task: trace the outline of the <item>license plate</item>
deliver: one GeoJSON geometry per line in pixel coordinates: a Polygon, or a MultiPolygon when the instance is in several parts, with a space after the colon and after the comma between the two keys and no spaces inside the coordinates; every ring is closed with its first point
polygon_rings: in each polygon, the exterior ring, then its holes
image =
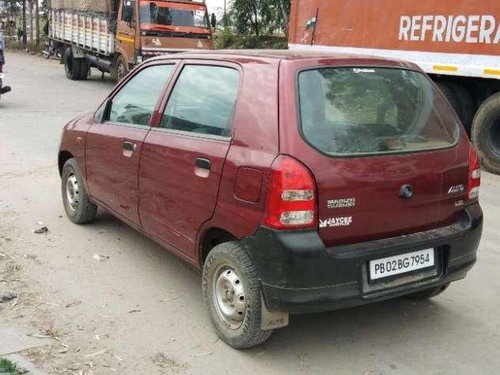
{"type": "Polygon", "coordinates": [[[387,277],[406,273],[417,270],[431,267],[435,265],[434,253],[434,249],[427,249],[374,260],[369,262],[370,278],[371,280],[375,280],[387,277]]]}

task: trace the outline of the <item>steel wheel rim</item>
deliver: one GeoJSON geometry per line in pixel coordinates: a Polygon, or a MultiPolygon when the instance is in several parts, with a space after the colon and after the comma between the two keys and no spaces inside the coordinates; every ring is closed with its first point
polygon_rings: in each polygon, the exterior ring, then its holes
{"type": "Polygon", "coordinates": [[[123,63],[121,62],[120,62],[117,67],[117,76],[118,80],[122,80],[124,78],[125,74],[125,67],[123,63]]]}
{"type": "Polygon", "coordinates": [[[76,177],[72,172],[68,177],[66,181],[66,196],[68,204],[68,206],[72,212],[76,211],[78,207],[79,199],[79,191],[78,182],[76,177]]]}
{"type": "Polygon", "coordinates": [[[247,299],[245,289],[240,277],[234,268],[228,265],[223,265],[216,271],[212,287],[212,301],[219,317],[226,326],[231,329],[238,329],[242,325],[246,315],[247,309],[247,299]]]}

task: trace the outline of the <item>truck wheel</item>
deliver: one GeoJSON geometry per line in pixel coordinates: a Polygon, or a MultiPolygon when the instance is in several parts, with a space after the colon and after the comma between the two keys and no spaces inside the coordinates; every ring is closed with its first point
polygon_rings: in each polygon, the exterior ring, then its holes
{"type": "Polygon", "coordinates": [[[500,174],[500,92],[497,92],[484,101],[478,110],[474,118],[472,126],[472,140],[477,149],[479,155],[483,166],[488,170],[496,174],[500,174]]]}
{"type": "Polygon", "coordinates": [[[454,109],[465,128],[465,116],[463,108],[458,96],[456,92],[448,82],[438,81],[436,83],[439,88],[448,101],[454,109]]]}
{"type": "Polygon", "coordinates": [[[239,349],[249,348],[265,342],[272,335],[272,330],[261,330],[261,296],[260,285],[254,263],[249,256],[237,242],[227,242],[214,247],[207,256],[203,269],[202,286],[205,302],[207,306],[212,324],[218,336],[231,347],[239,349]]]}
{"type": "Polygon", "coordinates": [[[471,134],[471,127],[475,111],[475,105],[472,96],[469,91],[466,87],[462,85],[457,83],[450,82],[446,84],[448,84],[454,92],[460,104],[460,109],[462,114],[461,119],[469,138],[471,134]]]}
{"type": "Polygon", "coordinates": [[[80,61],[74,58],[70,47],[65,48],[64,57],[64,62],[66,77],[71,80],[76,80],[80,79],[80,61]]]}
{"type": "Polygon", "coordinates": [[[79,80],[85,80],[87,79],[89,75],[89,71],[90,67],[87,60],[85,59],[77,59],[79,60],[80,68],[80,73],[79,80]]]}
{"type": "Polygon", "coordinates": [[[61,179],[61,184],[62,196],[65,210],[68,217],[71,221],[77,224],[81,224],[88,223],[94,220],[97,210],[97,206],[91,202],[88,194],[85,189],[80,170],[75,159],[72,158],[67,160],[63,167],[61,179]]]}
{"type": "Polygon", "coordinates": [[[112,75],[113,79],[117,82],[119,82],[126,76],[128,72],[127,65],[124,59],[121,55],[117,57],[112,73],[112,75]]]}
{"type": "Polygon", "coordinates": [[[441,286],[428,289],[418,292],[407,295],[407,299],[408,298],[416,300],[423,300],[427,299],[432,298],[440,294],[446,290],[450,284],[448,282],[447,284],[441,285],[441,286]]]}

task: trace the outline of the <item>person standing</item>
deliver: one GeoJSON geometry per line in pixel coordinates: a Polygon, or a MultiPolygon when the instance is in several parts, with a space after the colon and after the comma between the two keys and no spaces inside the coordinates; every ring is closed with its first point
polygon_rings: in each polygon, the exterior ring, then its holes
{"type": "Polygon", "coordinates": [[[5,41],[3,31],[4,30],[0,29],[0,73],[3,73],[3,66],[5,63],[4,51],[5,41]]]}

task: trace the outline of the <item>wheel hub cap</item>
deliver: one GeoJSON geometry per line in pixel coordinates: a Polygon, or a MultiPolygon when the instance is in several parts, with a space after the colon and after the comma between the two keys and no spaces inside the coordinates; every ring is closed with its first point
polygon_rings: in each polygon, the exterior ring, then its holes
{"type": "Polygon", "coordinates": [[[213,302],[220,317],[227,326],[232,329],[236,329],[241,326],[245,317],[247,308],[247,301],[245,291],[240,277],[232,267],[227,266],[220,268],[214,279],[213,292],[213,302]]]}
{"type": "Polygon", "coordinates": [[[72,173],[68,178],[66,182],[66,195],[68,203],[69,208],[73,211],[74,211],[78,208],[79,196],[79,191],[78,182],[76,176],[72,173]]]}

